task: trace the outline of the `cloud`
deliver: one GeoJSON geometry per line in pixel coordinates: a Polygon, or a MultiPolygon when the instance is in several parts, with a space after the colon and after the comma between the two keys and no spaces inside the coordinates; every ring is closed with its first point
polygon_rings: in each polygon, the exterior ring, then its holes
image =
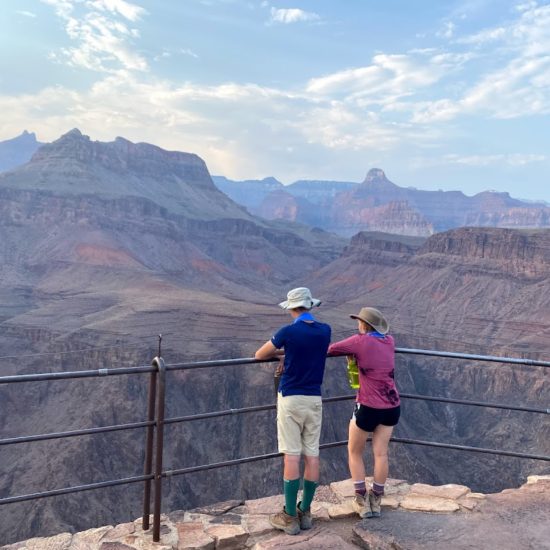
{"type": "Polygon", "coordinates": [[[175,52],[169,49],[165,49],[160,53],[154,56],[153,60],[157,62],[163,59],[169,59],[175,55],[179,54],[194,58],[194,59],[198,59],[199,57],[195,52],[188,48],[181,48],[175,52]]]}
{"type": "Polygon", "coordinates": [[[451,164],[464,166],[475,167],[501,166],[506,165],[512,167],[522,167],[534,163],[544,162],[550,160],[550,156],[539,154],[514,153],[500,154],[480,155],[471,155],[449,154],[439,157],[435,157],[416,159],[414,168],[447,165],[451,164]]]}
{"type": "Polygon", "coordinates": [[[527,11],[536,7],[538,3],[536,1],[532,0],[530,1],[524,2],[516,5],[515,8],[518,12],[527,11]]]}
{"type": "Polygon", "coordinates": [[[67,0],[42,0],[42,2],[53,7],[57,16],[64,21],[67,35],[77,45],[64,48],[50,54],[50,59],[66,63],[70,66],[101,72],[116,72],[122,68],[127,70],[146,71],[148,67],[146,59],[132,48],[132,40],[139,37],[139,31],[128,26],[125,20],[134,22],[145,13],[143,8],[121,0],[88,0],[83,3],[74,3],[67,0]]]}
{"type": "Polygon", "coordinates": [[[316,21],[320,20],[320,16],[313,12],[308,12],[297,8],[279,9],[272,7],[271,10],[271,15],[270,22],[288,24],[305,21],[316,21]]]}
{"type": "Polygon", "coordinates": [[[519,18],[504,25],[485,29],[475,34],[458,39],[457,44],[473,45],[478,49],[483,47],[482,56],[489,64],[491,68],[473,81],[459,98],[438,98],[431,102],[417,105],[412,121],[422,123],[451,120],[461,115],[479,114],[501,119],[550,114],[550,5],[539,6],[531,1],[521,7],[519,18]]]}
{"type": "Polygon", "coordinates": [[[452,21],[446,21],[443,26],[443,28],[436,33],[436,36],[443,38],[449,39],[453,37],[456,26],[452,21]]]}
{"type": "Polygon", "coordinates": [[[194,51],[188,48],[183,48],[179,50],[181,54],[185,55],[198,59],[199,57],[194,51]]]}
{"type": "Polygon", "coordinates": [[[92,8],[101,11],[107,11],[113,13],[117,13],[129,20],[133,22],[138,20],[143,15],[147,13],[145,9],[141,7],[122,0],[90,0],[86,3],[92,8]]]}
{"type": "Polygon", "coordinates": [[[26,17],[32,18],[36,18],[38,16],[34,13],[29,11],[21,10],[16,10],[16,14],[17,13],[26,17]]]}
{"type": "Polygon", "coordinates": [[[445,77],[458,70],[476,55],[470,53],[462,54],[440,53],[435,49],[413,50],[407,54],[379,54],[374,56],[370,65],[342,71],[309,80],[306,89],[307,93],[323,98],[337,98],[355,102],[362,107],[377,104],[388,110],[408,110],[397,101],[428,89],[445,77]]]}

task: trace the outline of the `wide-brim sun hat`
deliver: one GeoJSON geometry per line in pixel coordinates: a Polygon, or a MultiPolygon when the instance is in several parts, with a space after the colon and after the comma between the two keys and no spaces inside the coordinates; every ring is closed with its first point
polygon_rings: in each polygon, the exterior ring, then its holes
{"type": "Polygon", "coordinates": [[[351,318],[358,319],[362,320],[368,324],[381,334],[386,334],[389,330],[389,324],[383,315],[378,309],[370,307],[363,307],[357,315],[350,315],[351,318]]]}
{"type": "Polygon", "coordinates": [[[283,309],[293,309],[302,307],[310,310],[313,307],[317,307],[321,304],[320,300],[313,298],[309,289],[305,287],[300,287],[290,290],[287,294],[287,298],[288,299],[278,304],[283,309]]]}

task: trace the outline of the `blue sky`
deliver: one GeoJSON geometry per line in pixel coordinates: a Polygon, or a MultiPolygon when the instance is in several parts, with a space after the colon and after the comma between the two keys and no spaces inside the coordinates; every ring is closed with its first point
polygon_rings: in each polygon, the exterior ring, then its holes
{"type": "Polygon", "coordinates": [[[300,178],[362,181],[369,167],[381,167],[395,184],[426,189],[459,189],[470,195],[488,189],[507,191],[515,197],[550,201],[550,2],[523,0],[408,1],[404,0],[272,0],[3,0],[0,12],[0,140],[12,138],[24,129],[35,131],[40,141],[52,141],[75,126],[93,139],[110,142],[117,136],[201,155],[212,173],[240,180],[273,176],[288,184],[300,178]]]}

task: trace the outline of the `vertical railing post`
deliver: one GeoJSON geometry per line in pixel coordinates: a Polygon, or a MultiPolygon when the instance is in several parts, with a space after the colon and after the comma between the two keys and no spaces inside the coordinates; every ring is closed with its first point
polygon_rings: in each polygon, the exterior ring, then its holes
{"type": "MultiPolygon", "coordinates": [[[[155,409],[158,365],[153,361],[153,366],[157,369],[150,374],[148,394],[147,422],[153,422],[155,418],[155,409]]],[[[146,427],[146,441],[144,467],[144,475],[149,476],[152,472],[153,446],[155,425],[152,424],[146,427]]],[[[150,526],[150,510],[151,488],[151,479],[147,479],[144,483],[142,530],[148,530],[150,526]]]]}
{"type": "Polygon", "coordinates": [[[160,519],[161,511],[162,489],[163,443],[163,436],[165,409],[165,381],[166,369],[164,361],[162,357],[156,357],[152,362],[157,365],[158,373],[158,378],[156,408],[156,442],[154,488],[155,486],[153,519],[153,542],[160,542],[160,519]]]}

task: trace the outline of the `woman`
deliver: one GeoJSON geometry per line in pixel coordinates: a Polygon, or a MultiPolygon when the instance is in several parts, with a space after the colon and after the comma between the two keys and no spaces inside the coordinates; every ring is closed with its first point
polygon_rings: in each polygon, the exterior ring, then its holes
{"type": "Polygon", "coordinates": [[[394,362],[395,348],[393,336],[388,335],[389,325],[381,312],[374,308],[365,307],[356,315],[349,316],[357,320],[358,334],[330,345],[328,351],[328,355],[354,355],[359,368],[359,389],[357,393],[355,409],[349,427],[348,451],[350,472],[354,483],[355,493],[353,505],[360,517],[380,517],[381,501],[388,472],[388,445],[394,427],[398,422],[400,414],[400,399],[394,381],[394,362]],[[372,433],[372,446],[374,458],[373,486],[367,494],[363,453],[369,433],[372,433]]]}

